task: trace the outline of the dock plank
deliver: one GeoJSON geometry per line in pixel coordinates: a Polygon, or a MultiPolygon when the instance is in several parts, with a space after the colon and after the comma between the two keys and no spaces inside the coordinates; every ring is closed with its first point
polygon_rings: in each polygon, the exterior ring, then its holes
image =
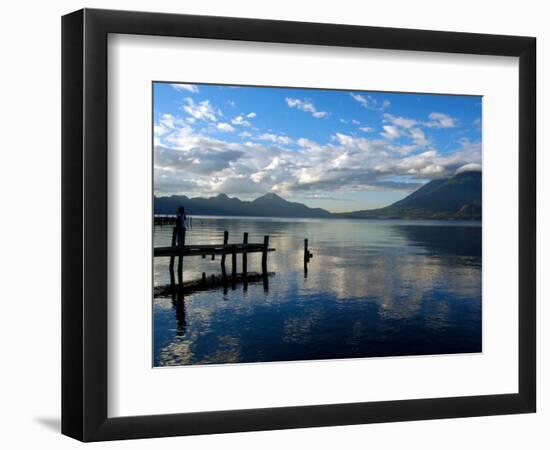
{"type": "MultiPolygon", "coordinates": [[[[230,255],[234,253],[238,254],[247,253],[259,253],[263,252],[263,245],[258,246],[256,245],[249,245],[245,246],[241,245],[237,245],[233,246],[229,245],[224,247],[225,246],[213,246],[206,248],[200,248],[203,246],[194,246],[178,248],[179,247],[158,247],[154,248],[154,257],[162,257],[179,256],[181,253],[184,256],[221,255],[230,255]]],[[[275,248],[268,248],[267,251],[272,252],[276,250],[275,248]]]]}

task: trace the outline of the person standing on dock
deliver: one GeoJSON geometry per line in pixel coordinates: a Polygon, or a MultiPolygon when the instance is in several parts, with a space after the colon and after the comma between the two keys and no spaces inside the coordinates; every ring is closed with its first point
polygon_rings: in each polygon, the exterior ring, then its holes
{"type": "Polygon", "coordinates": [[[176,228],[177,232],[178,240],[177,244],[180,245],[179,241],[183,235],[186,230],[186,222],[187,218],[185,212],[185,210],[183,206],[179,206],[176,217],[176,228]]]}

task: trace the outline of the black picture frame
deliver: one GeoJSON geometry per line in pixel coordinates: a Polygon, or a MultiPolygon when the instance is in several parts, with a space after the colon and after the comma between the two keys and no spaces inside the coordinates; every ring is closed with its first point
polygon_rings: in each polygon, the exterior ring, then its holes
{"type": "Polygon", "coordinates": [[[525,37],[264,20],[85,9],[62,17],[62,433],[83,441],[92,441],[339,425],[536,412],[536,84],[536,38],[525,37]],[[108,245],[107,236],[107,36],[112,33],[351,47],[508,56],[519,57],[519,311],[519,384],[517,393],[490,395],[255,409],[109,418],[107,414],[108,387],[107,290],[108,245]]]}

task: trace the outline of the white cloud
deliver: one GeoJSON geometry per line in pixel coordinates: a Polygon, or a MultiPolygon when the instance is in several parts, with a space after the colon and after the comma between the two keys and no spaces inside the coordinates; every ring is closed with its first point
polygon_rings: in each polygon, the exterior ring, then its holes
{"type": "Polygon", "coordinates": [[[234,127],[227,123],[218,123],[216,127],[217,127],[217,129],[223,132],[231,132],[235,131],[234,127]]]}
{"type": "Polygon", "coordinates": [[[388,139],[393,139],[397,137],[406,136],[416,145],[421,146],[427,146],[430,142],[421,127],[425,126],[429,126],[428,123],[433,123],[433,119],[437,119],[441,120],[441,123],[448,124],[449,115],[444,117],[430,115],[431,122],[425,122],[416,119],[397,116],[390,114],[383,114],[383,122],[391,124],[384,126],[385,132],[381,134],[388,139]]]}
{"type": "Polygon", "coordinates": [[[384,131],[380,134],[387,139],[388,139],[392,140],[401,136],[401,132],[397,126],[389,125],[384,125],[383,128],[384,131]]]}
{"type": "MultiPolygon", "coordinates": [[[[466,167],[478,167],[481,163],[481,143],[460,140],[455,151],[441,153],[429,143],[421,124],[408,128],[388,122],[383,126],[384,137],[377,134],[360,136],[336,132],[328,142],[322,144],[304,136],[294,141],[288,136],[274,132],[251,133],[252,129],[239,133],[243,142],[232,142],[222,139],[223,134],[205,135],[185,121],[185,117],[163,114],[154,122],[155,140],[155,191],[163,194],[178,193],[209,196],[219,192],[251,197],[270,191],[289,197],[316,195],[386,189],[408,190],[429,178],[449,176],[466,167]]],[[[214,129],[238,131],[232,124],[209,121],[209,126],[204,128],[204,132],[214,129]]]]}
{"type": "Polygon", "coordinates": [[[425,146],[429,144],[429,142],[424,133],[422,129],[418,128],[413,128],[409,130],[409,134],[414,143],[420,146],[425,146]]]}
{"type": "Polygon", "coordinates": [[[406,157],[398,161],[397,166],[401,173],[416,175],[439,174],[443,167],[435,162],[438,155],[437,151],[433,150],[429,150],[424,152],[406,157]]]}
{"type": "Polygon", "coordinates": [[[364,127],[359,128],[360,130],[364,132],[369,133],[374,131],[374,128],[366,126],[364,127]]]}
{"type": "Polygon", "coordinates": [[[360,121],[354,119],[351,121],[353,123],[351,124],[358,125],[360,124],[360,121]]]}
{"type": "Polygon", "coordinates": [[[428,115],[429,121],[424,121],[411,118],[400,117],[385,113],[383,117],[384,121],[399,127],[409,129],[420,126],[431,128],[453,128],[457,126],[457,120],[449,115],[448,114],[432,112],[428,115]]]}
{"type": "Polygon", "coordinates": [[[251,194],[257,194],[262,193],[269,189],[268,187],[260,182],[254,181],[251,176],[243,175],[232,175],[225,178],[213,186],[212,193],[231,193],[232,195],[251,194]]]}
{"type": "Polygon", "coordinates": [[[322,118],[327,117],[330,113],[323,111],[318,111],[315,106],[310,100],[306,99],[303,100],[294,98],[288,98],[288,96],[285,100],[289,108],[296,108],[302,111],[306,112],[311,113],[313,117],[318,118],[322,118]]]}
{"type": "Polygon", "coordinates": [[[254,118],[256,117],[256,113],[255,112],[251,112],[247,114],[246,117],[249,118],[254,118]]]}
{"type": "Polygon", "coordinates": [[[199,89],[196,85],[192,84],[171,84],[171,85],[175,90],[180,91],[180,92],[185,91],[193,93],[198,93],[199,89]]]}
{"type": "Polygon", "coordinates": [[[429,114],[429,121],[425,123],[426,126],[432,128],[453,128],[457,126],[457,120],[449,115],[442,113],[433,112],[429,114]]]}
{"type": "Polygon", "coordinates": [[[264,133],[254,138],[258,140],[269,141],[275,143],[286,145],[290,144],[292,141],[289,137],[282,135],[278,135],[271,133],[264,133]]]}
{"type": "Polygon", "coordinates": [[[172,115],[170,114],[162,114],[158,121],[158,123],[154,125],[156,130],[159,134],[163,134],[175,128],[177,119],[172,115]]]}
{"type": "Polygon", "coordinates": [[[368,101],[367,98],[362,95],[358,94],[350,93],[351,97],[358,102],[364,107],[367,108],[370,106],[368,101]]]}
{"type": "Polygon", "coordinates": [[[196,190],[200,186],[197,182],[189,178],[190,174],[189,173],[185,176],[172,170],[167,170],[155,167],[154,172],[154,191],[155,195],[187,194],[196,190]]]}
{"type": "Polygon", "coordinates": [[[217,148],[213,145],[216,141],[210,141],[208,144],[205,140],[206,145],[185,150],[173,149],[159,145],[154,148],[154,165],[156,169],[170,170],[174,172],[180,172],[185,175],[189,179],[194,179],[197,181],[203,176],[209,176],[215,173],[219,173],[231,167],[232,162],[237,161],[244,155],[243,151],[234,147],[225,145],[223,148],[217,148]]]}
{"type": "Polygon", "coordinates": [[[393,125],[404,128],[408,129],[413,127],[417,125],[419,123],[417,120],[409,118],[400,117],[389,114],[384,114],[384,121],[391,123],[393,125]]]}
{"type": "Polygon", "coordinates": [[[334,137],[335,137],[339,144],[346,146],[352,146],[354,142],[354,138],[351,136],[341,133],[336,133],[334,137]]]}
{"type": "Polygon", "coordinates": [[[201,102],[197,103],[191,98],[185,98],[185,103],[182,109],[187,113],[194,118],[198,120],[204,120],[209,121],[216,122],[217,120],[216,114],[220,114],[220,111],[216,112],[216,109],[210,104],[209,100],[205,100],[201,102]]]}
{"type": "Polygon", "coordinates": [[[297,141],[298,146],[302,147],[303,148],[316,149],[320,149],[320,145],[315,142],[309,139],[305,138],[299,138],[297,141]]]}
{"type": "Polygon", "coordinates": [[[475,163],[468,163],[458,168],[455,172],[455,174],[458,174],[463,172],[474,171],[481,171],[482,169],[481,164],[475,163]]]}
{"type": "Polygon", "coordinates": [[[380,103],[377,99],[369,95],[364,95],[360,94],[350,93],[350,96],[362,106],[367,109],[382,111],[390,107],[391,105],[390,101],[386,99],[380,103]]]}
{"type": "Polygon", "coordinates": [[[251,123],[244,118],[243,115],[239,115],[232,119],[231,122],[233,125],[244,126],[251,126],[251,123]]]}
{"type": "Polygon", "coordinates": [[[163,137],[173,132],[177,129],[188,129],[186,124],[182,119],[177,118],[170,114],[162,114],[158,121],[154,125],[154,135],[155,145],[163,137]]]}

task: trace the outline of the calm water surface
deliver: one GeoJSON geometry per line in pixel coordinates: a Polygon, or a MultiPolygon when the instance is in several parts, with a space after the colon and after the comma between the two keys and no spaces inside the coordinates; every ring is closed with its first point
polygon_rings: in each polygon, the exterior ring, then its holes
{"type": "MultiPolygon", "coordinates": [[[[481,225],[476,222],[406,221],[193,217],[193,227],[187,232],[187,244],[222,243],[224,230],[229,230],[229,242],[242,242],[242,232],[249,232],[249,242],[262,242],[264,235],[270,235],[270,246],[277,249],[268,255],[269,285],[267,291],[262,283],[197,293],[175,302],[170,298],[154,298],[154,366],[231,363],[476,352],[481,352],[481,225]],[[305,279],[303,261],[303,238],[308,238],[312,259],[305,279]]],[[[220,274],[220,259],[184,258],[184,280],[199,279],[202,272],[220,274]]],[[[156,286],[169,283],[168,258],[154,258],[154,281],[156,286]]],[[[172,226],[154,226],[154,246],[170,245],[172,226]]],[[[253,254],[248,256],[248,271],[261,271],[261,254],[253,254]]]]}

